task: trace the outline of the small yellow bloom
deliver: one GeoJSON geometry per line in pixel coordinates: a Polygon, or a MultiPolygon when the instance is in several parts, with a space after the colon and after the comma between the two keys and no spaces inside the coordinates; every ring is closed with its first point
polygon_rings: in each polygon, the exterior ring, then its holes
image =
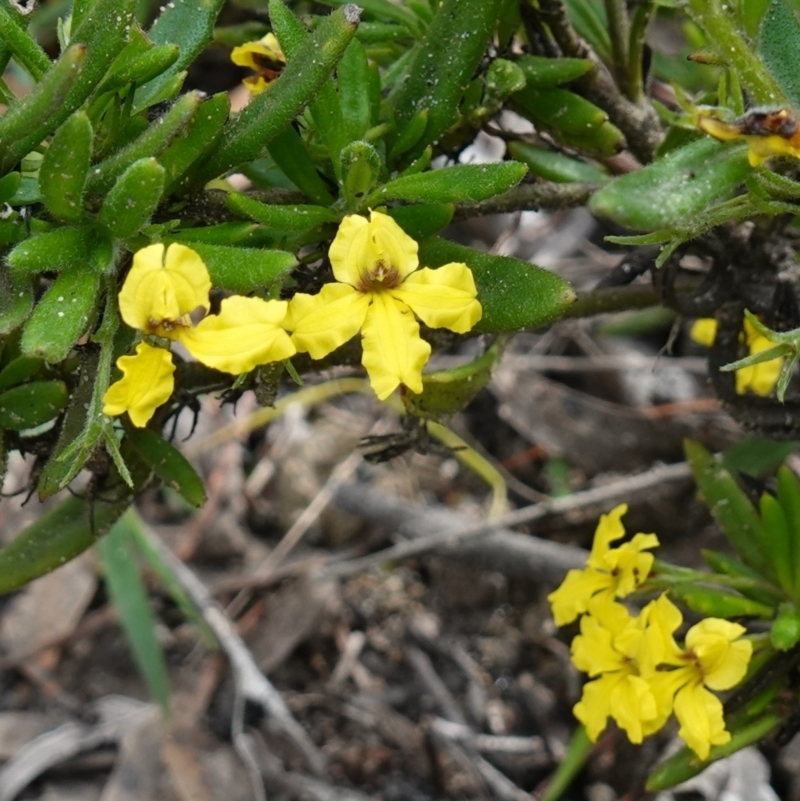
{"type": "Polygon", "coordinates": [[[722,141],[741,139],[748,144],[748,159],[751,166],[756,167],[771,156],[788,156],[800,159],[800,124],[795,114],[786,109],[775,110],[754,110],[732,123],[728,123],[714,117],[699,115],[697,119],[697,126],[706,133],[722,141]]]}
{"type": "Polygon", "coordinates": [[[139,342],[135,355],[123,356],[118,359],[117,364],[124,377],[109,387],[104,396],[103,413],[110,416],[116,416],[127,412],[133,424],[138,427],[145,427],[157,408],[168,400],[174,388],[173,374],[175,369],[170,352],[164,349],[153,347],[144,342],[139,342]]]}
{"type": "Polygon", "coordinates": [[[230,56],[232,61],[239,66],[248,67],[254,70],[257,74],[244,79],[243,83],[254,96],[266,90],[269,86],[280,74],[287,62],[277,39],[271,32],[258,41],[246,43],[233,49],[230,56]]]}
{"type": "Polygon", "coordinates": [[[723,745],[730,740],[730,734],[725,728],[722,703],[710,690],[720,691],[732,688],[744,678],[753,650],[752,642],[741,637],[747,630],[742,626],[720,618],[706,618],[687,631],[683,650],[676,644],[672,635],[683,619],[679,610],[665,598],[661,607],[669,610],[667,615],[661,618],[662,629],[660,633],[665,650],[660,660],[667,668],[657,671],[649,680],[658,704],[662,706],[672,701],[676,717],[681,725],[679,735],[702,761],[708,758],[711,745],[723,745]]]}
{"type": "Polygon", "coordinates": [[[344,217],[329,252],[334,276],[338,283],[326,284],[316,296],[299,293],[291,300],[284,326],[292,332],[292,340],[300,352],[307,352],[315,359],[321,359],[350,339],[360,330],[362,334],[363,362],[377,396],[385,400],[401,383],[416,393],[422,392],[422,370],[430,355],[430,345],[421,339],[415,314],[427,325],[434,328],[444,327],[459,333],[466,333],[479,321],[482,312],[472,274],[466,264],[452,263],[436,269],[418,269],[417,243],[388,215],[372,211],[369,220],[357,214],[344,217]]]}
{"type": "MultiPolygon", "coordinates": [[[[736,391],[739,395],[750,391],[761,396],[768,396],[777,384],[784,359],[780,357],[769,361],[738,369],[735,374],[736,382],[736,391]]],[[[708,318],[695,321],[690,331],[690,337],[695,341],[704,346],[709,347],[713,344],[716,334],[717,326],[716,320],[708,318]]],[[[743,336],[750,355],[758,353],[772,348],[776,345],[760,334],[749,321],[745,319],[743,329],[743,336]]]]}
{"type": "Polygon", "coordinates": [[[647,550],[655,547],[660,543],[654,534],[636,534],[631,541],[613,549],[609,544],[625,536],[625,531],[620,518],[627,512],[627,505],[623,504],[601,517],[596,530],[593,544],[586,568],[582,570],[574,569],[569,571],[563,583],[548,596],[556,625],[562,626],[571,622],[588,609],[589,601],[599,593],[607,594],[609,598],[621,598],[633,592],[647,577],[651,569],[654,558],[647,550]]]}

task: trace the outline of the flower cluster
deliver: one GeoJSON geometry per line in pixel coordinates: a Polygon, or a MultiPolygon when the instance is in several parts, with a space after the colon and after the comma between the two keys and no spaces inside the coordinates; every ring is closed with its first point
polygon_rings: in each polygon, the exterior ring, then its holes
{"type": "MultiPolygon", "coordinates": [[[[749,391],[761,396],[768,396],[777,384],[780,375],[783,362],[783,358],[777,358],[772,360],[754,365],[737,369],[735,375],[737,394],[743,394],[749,391]]],[[[690,331],[690,336],[693,340],[706,347],[711,347],[715,340],[717,328],[716,320],[709,317],[695,321],[690,331]]],[[[742,334],[750,356],[774,347],[775,343],[770,341],[756,330],[749,320],[745,319],[742,334]]]]}
{"type": "Polygon", "coordinates": [[[329,251],[336,282],[325,285],[318,295],[296,294],[291,302],[233,295],[222,301],[219,313],[209,315],[211,278],[198,253],[181,244],[155,244],[138,251],[119,296],[120,312],[125,323],[142,333],[134,355],[123,356],[116,362],[124,377],[110,386],[104,398],[104,413],[112,416],[127,412],[135,426],[145,426],[157,408],[168,400],[174,388],[174,366],[168,348],[171,341],[181,342],[196,359],[210,367],[236,375],[266,363],[284,360],[299,352],[308,352],[313,359],[321,359],[362,331],[363,364],[378,397],[385,400],[401,383],[417,394],[422,391],[422,371],[432,349],[421,337],[415,314],[428,326],[447,328],[461,334],[469,331],[482,316],[472,273],[465,264],[451,263],[436,269],[418,269],[417,244],[387,215],[373,211],[369,220],[357,215],[345,216],[329,251]]]}
{"type": "Polygon", "coordinates": [[[729,690],[744,678],[752,652],[752,642],[742,638],[746,628],[721,618],[706,618],[690,628],[681,647],[674,637],[683,620],[681,612],[664,594],[644,607],[635,617],[617,599],[630,593],[646,579],[654,556],[643,551],[658,544],[654,534],[637,534],[631,541],[613,549],[609,544],[625,535],[620,518],[628,508],[622,505],[600,519],[587,569],[570,571],[562,585],[549,596],[556,622],[561,626],[580,616],[580,634],[574,638],[571,648],[573,664],[591,677],[573,710],[594,742],[612,718],[634,744],[663,727],[673,712],[680,725],[679,734],[700,759],[707,760],[711,746],[729,742],[720,699],[710,691],[729,690]]]}

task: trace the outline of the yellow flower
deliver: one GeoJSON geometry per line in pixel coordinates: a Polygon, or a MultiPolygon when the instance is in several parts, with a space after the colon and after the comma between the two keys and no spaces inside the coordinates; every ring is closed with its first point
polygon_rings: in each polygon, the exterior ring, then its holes
{"type": "Polygon", "coordinates": [[[104,404],[103,413],[110,416],[120,415],[127,411],[133,424],[138,427],[145,426],[159,406],[166,402],[172,393],[174,385],[173,373],[175,369],[169,351],[151,346],[144,342],[139,342],[135,355],[119,357],[117,364],[124,377],[109,387],[103,398],[104,404]]]}
{"type": "MultiPolygon", "coordinates": [[[[766,396],[770,394],[777,383],[784,360],[780,357],[772,360],[736,370],[736,393],[741,394],[751,391],[760,396],[766,396]]],[[[690,331],[690,337],[695,341],[704,346],[709,347],[713,345],[717,329],[716,319],[706,318],[695,321],[690,331]]],[[[743,327],[743,336],[750,355],[758,353],[772,348],[776,345],[760,334],[746,318],[743,327]]]]}
{"type": "Polygon", "coordinates": [[[600,592],[611,598],[621,598],[633,592],[647,577],[651,569],[654,557],[645,551],[658,545],[658,538],[653,534],[636,534],[631,541],[613,549],[609,545],[624,536],[625,531],[620,519],[627,511],[628,506],[624,504],[617,507],[607,515],[602,515],[597,527],[591,552],[585,570],[569,570],[563,584],[548,596],[556,625],[562,626],[571,622],[587,610],[591,599],[600,592]]]}
{"type": "Polygon", "coordinates": [[[795,115],[787,109],[777,110],[754,110],[732,123],[728,123],[714,117],[699,115],[697,119],[697,126],[706,133],[722,141],[741,139],[748,144],[748,159],[751,166],[756,167],[771,156],[788,156],[800,159],[800,126],[795,115]]]}
{"type": "Polygon", "coordinates": [[[286,63],[285,57],[277,39],[271,32],[258,41],[246,43],[233,49],[230,57],[235,64],[253,69],[257,74],[244,79],[243,83],[254,96],[266,90],[269,86],[280,74],[286,63]]]}
{"type": "Polygon", "coordinates": [[[671,702],[680,725],[679,735],[702,761],[707,759],[711,746],[728,743],[731,735],[725,728],[722,703],[710,690],[720,691],[732,688],[744,678],[753,651],[752,642],[740,638],[747,630],[742,626],[720,618],[706,618],[687,631],[683,650],[676,644],[672,635],[682,621],[681,612],[665,598],[661,606],[667,613],[661,620],[661,636],[665,653],[660,656],[660,662],[674,669],[659,670],[648,681],[660,707],[671,702]]]}
{"type": "Polygon", "coordinates": [[[296,294],[290,303],[284,326],[292,332],[292,340],[300,352],[308,352],[313,359],[321,359],[353,337],[358,331],[362,331],[363,363],[377,396],[385,400],[401,383],[416,393],[422,392],[422,370],[431,352],[430,344],[421,339],[415,314],[427,325],[434,328],[444,327],[459,333],[467,333],[478,321],[482,314],[472,273],[464,263],[451,263],[436,269],[418,269],[417,244],[390,216],[373,211],[369,219],[353,214],[344,218],[329,251],[334,276],[338,283],[325,284],[318,295],[296,294]]]}
{"type": "MultiPolygon", "coordinates": [[[[192,313],[203,314],[209,310],[211,282],[207,268],[198,253],[185,246],[173,243],[166,248],[163,244],[151,245],[137,252],[119,295],[120,314],[126,323],[144,333],[181,342],[196,359],[210,367],[236,375],[251,370],[257,365],[289,358],[297,351],[281,324],[287,312],[287,302],[234,296],[222,301],[220,314],[207,316],[195,327],[192,320],[192,313]]],[[[135,426],[145,426],[158,407],[170,397],[174,386],[172,361],[168,350],[140,342],[135,356],[122,356],[116,364],[124,372],[124,378],[110,386],[104,397],[104,413],[113,416],[128,412],[135,426]]]]}
{"type": "Polygon", "coordinates": [[[590,601],[588,613],[580,619],[581,634],[574,638],[571,648],[573,663],[581,670],[598,678],[584,685],[582,698],[573,709],[575,716],[585,725],[589,738],[594,741],[605,728],[609,717],[613,718],[633,743],[641,743],[644,737],[660,729],[666,721],[671,710],[658,704],[649,683],[640,670],[641,653],[645,642],[646,610],[634,619],[622,605],[613,601],[609,595],[597,595],[590,601]]]}

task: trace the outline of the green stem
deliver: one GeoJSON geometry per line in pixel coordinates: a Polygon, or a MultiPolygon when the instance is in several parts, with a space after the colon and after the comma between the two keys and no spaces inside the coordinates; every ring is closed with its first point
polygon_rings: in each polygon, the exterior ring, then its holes
{"type": "Polygon", "coordinates": [[[27,71],[37,82],[50,67],[52,62],[44,51],[20,25],[20,18],[11,13],[8,9],[0,4],[0,39],[3,45],[10,50],[13,57],[21,67],[27,71]]]}
{"type": "Polygon", "coordinates": [[[742,81],[749,91],[755,103],[773,105],[786,103],[785,97],[775,81],[764,66],[755,49],[750,45],[737,27],[735,18],[719,0],[689,0],[688,9],[693,19],[706,33],[725,62],[737,70],[742,81]]]}
{"type": "Polygon", "coordinates": [[[629,44],[630,22],[624,0],[604,0],[609,23],[609,32],[611,40],[613,57],[613,70],[618,83],[624,94],[630,98],[629,76],[627,70],[629,55],[629,44]]]}
{"type": "Polygon", "coordinates": [[[646,30],[654,9],[654,0],[645,0],[636,6],[631,19],[627,68],[627,86],[629,99],[638,104],[645,96],[642,64],[646,30]]]}
{"type": "Polygon", "coordinates": [[[575,303],[566,310],[563,318],[579,318],[595,316],[600,314],[646,308],[659,305],[662,299],[653,287],[636,285],[598,290],[580,295],[575,303]]]}

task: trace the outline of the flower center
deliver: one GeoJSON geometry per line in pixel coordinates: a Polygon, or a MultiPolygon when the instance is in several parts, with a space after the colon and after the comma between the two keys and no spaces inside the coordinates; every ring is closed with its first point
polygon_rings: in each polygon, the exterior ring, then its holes
{"type": "Polygon", "coordinates": [[[361,274],[361,279],[358,287],[359,291],[366,293],[373,292],[382,289],[390,289],[395,288],[401,284],[399,270],[392,264],[387,262],[383,259],[377,259],[370,267],[361,274]]]}

